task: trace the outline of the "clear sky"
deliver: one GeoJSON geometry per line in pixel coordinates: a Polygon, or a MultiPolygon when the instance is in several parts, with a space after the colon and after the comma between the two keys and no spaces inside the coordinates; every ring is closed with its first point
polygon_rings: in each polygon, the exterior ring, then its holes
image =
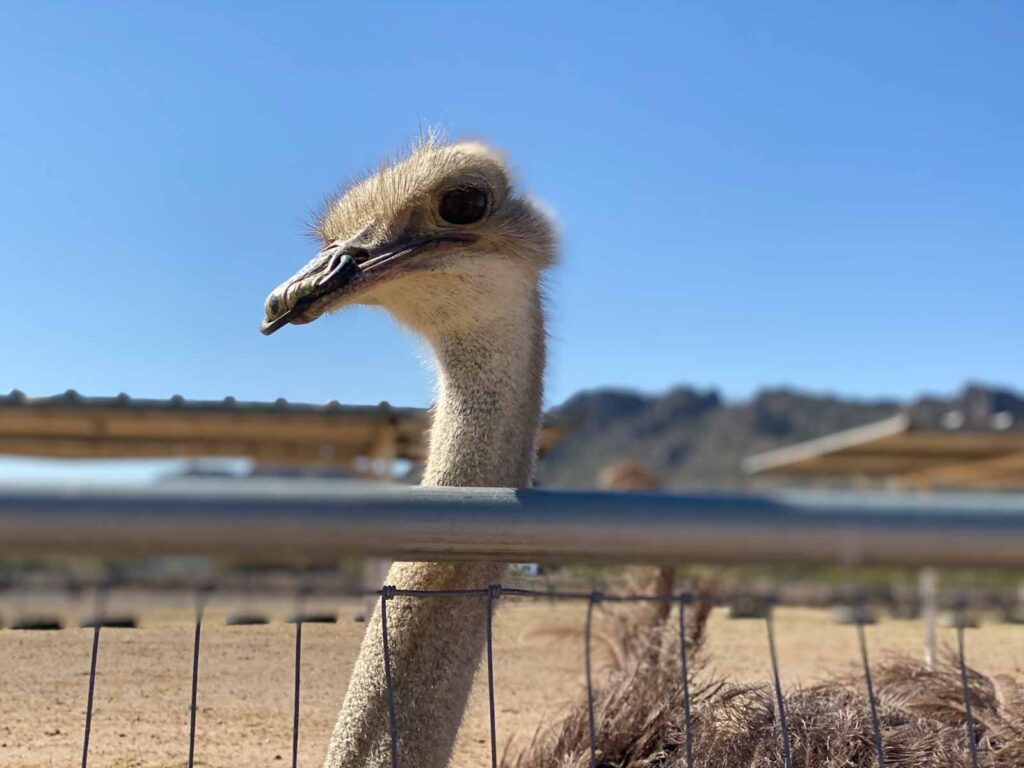
{"type": "Polygon", "coordinates": [[[431,378],[417,344],[378,313],[359,309],[265,339],[257,332],[264,295],[314,253],[302,224],[327,193],[408,143],[428,124],[457,137],[484,137],[508,152],[523,186],[556,210],[564,235],[563,262],[550,278],[551,352],[548,404],[589,386],[621,386],[658,391],[680,382],[719,386],[731,398],[778,383],[865,396],[954,390],[967,378],[1024,385],[1024,90],[1024,7],[1017,3],[556,3],[217,3],[24,3],[0,6],[0,254],[4,292],[0,305],[0,388],[45,395],[73,388],[90,395],[169,396],[427,404],[431,378]]]}

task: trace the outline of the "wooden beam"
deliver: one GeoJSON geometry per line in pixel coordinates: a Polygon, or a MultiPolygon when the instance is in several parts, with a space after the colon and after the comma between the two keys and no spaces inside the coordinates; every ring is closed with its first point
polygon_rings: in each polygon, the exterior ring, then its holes
{"type": "Polygon", "coordinates": [[[398,433],[396,427],[390,423],[380,427],[367,456],[370,461],[370,476],[382,479],[394,479],[394,463],[398,457],[398,433]]]}
{"type": "Polygon", "coordinates": [[[0,454],[73,459],[142,458],[189,458],[212,457],[250,458],[265,463],[343,465],[360,455],[346,444],[303,444],[282,442],[270,443],[257,441],[207,440],[148,440],[69,438],[0,438],[0,454]]]}
{"type": "MultiPolygon", "coordinates": [[[[245,456],[273,463],[340,463],[359,457],[423,461],[426,455],[429,418],[427,410],[381,406],[312,406],[266,403],[163,401],[137,401],[108,398],[98,401],[63,397],[47,403],[21,398],[0,398],[0,453],[61,458],[99,458],[205,456],[245,456]]],[[[562,437],[561,429],[545,427],[540,442],[542,454],[562,437]]]]}
{"type": "Polygon", "coordinates": [[[790,465],[772,470],[774,474],[796,475],[835,476],[864,475],[883,476],[894,475],[923,470],[933,466],[935,462],[932,458],[912,455],[866,455],[838,453],[806,459],[790,465]]]}
{"type": "Polygon", "coordinates": [[[908,489],[928,489],[944,487],[1003,487],[1024,487],[1024,451],[1001,456],[972,461],[935,466],[905,475],[894,480],[897,487],[908,489]]]}
{"type": "Polygon", "coordinates": [[[910,418],[903,413],[889,418],[801,443],[765,452],[746,458],[742,463],[743,471],[749,474],[757,474],[769,472],[789,473],[795,467],[831,454],[835,454],[847,449],[876,443],[906,432],[910,427],[910,418]]]}
{"type": "MultiPolygon", "coordinates": [[[[324,414],[259,413],[255,412],[221,413],[155,411],[105,409],[101,410],[49,409],[5,409],[0,420],[0,436],[24,437],[59,436],[67,437],[162,438],[202,438],[216,436],[232,439],[246,439],[295,440],[307,442],[329,441],[342,439],[370,444],[381,424],[381,420],[362,417],[334,417],[324,414]]],[[[426,421],[417,419],[417,424],[425,428],[426,421]]]]}
{"type": "Polygon", "coordinates": [[[971,455],[979,457],[1000,455],[1013,451],[1024,451],[1024,431],[993,432],[973,431],[917,430],[912,428],[910,431],[854,449],[869,451],[876,454],[895,453],[910,453],[940,457],[971,455]]]}

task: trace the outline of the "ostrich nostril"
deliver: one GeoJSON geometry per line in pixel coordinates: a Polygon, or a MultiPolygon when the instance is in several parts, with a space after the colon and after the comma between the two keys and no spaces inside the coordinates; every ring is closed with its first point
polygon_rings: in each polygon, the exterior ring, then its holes
{"type": "Polygon", "coordinates": [[[370,253],[367,248],[360,246],[350,246],[344,249],[344,255],[349,256],[356,265],[361,264],[370,258],[370,253]]]}
{"type": "Polygon", "coordinates": [[[268,299],[267,306],[270,315],[278,315],[280,308],[280,300],[277,295],[273,295],[268,299]]]}

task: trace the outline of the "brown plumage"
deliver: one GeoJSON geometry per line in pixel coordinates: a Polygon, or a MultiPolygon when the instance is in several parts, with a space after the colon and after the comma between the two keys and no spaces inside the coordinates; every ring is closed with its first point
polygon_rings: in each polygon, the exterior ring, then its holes
{"type": "MultiPolygon", "coordinates": [[[[605,490],[632,491],[653,491],[662,489],[662,481],[634,459],[626,459],[605,466],[598,475],[598,487],[605,490]]],[[[675,568],[670,566],[655,568],[633,569],[630,591],[643,594],[670,595],[674,592],[675,576],[675,568]]],[[[667,602],[654,602],[637,609],[636,624],[640,627],[665,622],[671,609],[671,604],[667,602]]]]}
{"type": "MultiPolygon", "coordinates": [[[[686,768],[684,721],[677,632],[670,622],[638,633],[629,621],[612,622],[619,646],[594,693],[598,765],[607,768],[686,768]]],[[[886,763],[890,768],[970,768],[966,723],[958,665],[953,657],[931,672],[921,662],[895,655],[884,658],[873,671],[886,763]]],[[[700,768],[785,768],[773,692],[769,685],[742,684],[715,677],[708,669],[702,652],[704,615],[694,612],[689,629],[694,764],[700,768]]],[[[817,685],[786,691],[785,704],[794,765],[800,768],[873,768],[877,763],[870,712],[863,677],[842,674],[817,685]]],[[[970,669],[969,684],[981,767],[988,768],[1018,768],[1024,764],[1024,702],[1019,695],[999,696],[993,681],[970,669]]],[[[553,728],[538,733],[526,747],[509,751],[502,768],[587,768],[590,762],[588,708],[583,699],[553,728]]]]}

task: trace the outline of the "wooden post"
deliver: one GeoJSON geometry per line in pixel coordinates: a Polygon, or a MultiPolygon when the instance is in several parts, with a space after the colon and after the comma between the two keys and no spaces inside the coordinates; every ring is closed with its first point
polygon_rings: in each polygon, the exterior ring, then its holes
{"type": "Polygon", "coordinates": [[[382,425],[369,451],[369,474],[376,479],[389,480],[394,480],[395,463],[398,453],[398,431],[395,425],[390,422],[382,425]]]}
{"type": "Polygon", "coordinates": [[[936,629],[937,619],[938,579],[936,569],[927,567],[919,570],[919,595],[921,603],[921,614],[924,625],[924,661],[928,670],[933,670],[936,657],[936,629]]]}

